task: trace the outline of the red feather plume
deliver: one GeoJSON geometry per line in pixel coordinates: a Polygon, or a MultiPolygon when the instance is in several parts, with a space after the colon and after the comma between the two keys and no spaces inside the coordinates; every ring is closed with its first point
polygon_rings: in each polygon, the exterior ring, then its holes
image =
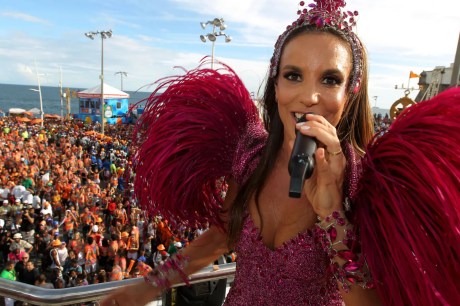
{"type": "Polygon", "coordinates": [[[362,240],[362,247],[379,293],[385,305],[458,305],[460,301],[460,127],[460,88],[447,90],[429,101],[422,102],[410,107],[398,116],[387,133],[376,139],[368,148],[363,163],[363,175],[360,180],[355,200],[358,227],[362,240]]]}
{"type": "Polygon", "coordinates": [[[203,61],[200,66],[182,76],[171,77],[160,80],[158,86],[148,99],[144,112],[137,123],[134,134],[134,143],[139,148],[134,161],[136,175],[134,185],[135,194],[141,206],[153,214],[161,213],[165,218],[181,221],[220,223],[219,214],[222,202],[222,194],[226,186],[225,179],[232,174],[233,163],[240,139],[247,129],[254,125],[261,126],[258,111],[243,83],[231,68],[222,64],[222,68],[215,70],[202,68],[203,61]]]}

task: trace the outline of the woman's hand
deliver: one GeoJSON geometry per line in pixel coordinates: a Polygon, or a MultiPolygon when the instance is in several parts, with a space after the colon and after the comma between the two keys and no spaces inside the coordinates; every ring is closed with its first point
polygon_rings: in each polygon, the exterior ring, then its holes
{"type": "Polygon", "coordinates": [[[157,298],[161,295],[161,290],[146,283],[144,282],[134,285],[124,286],[116,290],[116,291],[100,301],[99,306],[144,306],[157,298]]]}
{"type": "Polygon", "coordinates": [[[336,131],[335,127],[328,122],[325,118],[319,115],[307,114],[307,122],[297,126],[301,133],[308,136],[315,137],[319,145],[315,153],[315,157],[316,165],[313,174],[310,179],[306,180],[304,187],[304,191],[316,214],[321,217],[325,217],[334,211],[342,209],[344,172],[346,163],[336,131]]]}

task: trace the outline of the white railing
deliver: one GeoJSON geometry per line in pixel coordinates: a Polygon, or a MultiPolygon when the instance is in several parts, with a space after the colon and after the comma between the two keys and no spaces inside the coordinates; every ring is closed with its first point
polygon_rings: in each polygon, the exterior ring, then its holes
{"type": "MultiPolygon", "coordinates": [[[[86,286],[58,289],[47,289],[30,285],[16,281],[12,281],[0,278],[0,297],[8,297],[20,301],[35,305],[67,305],[79,303],[99,301],[100,300],[114,290],[122,286],[143,282],[143,278],[130,279],[103,283],[86,286]]],[[[196,273],[189,276],[190,282],[192,284],[223,279],[233,279],[236,265],[235,263],[218,265],[219,270],[214,270],[212,266],[203,269],[196,273]]],[[[174,286],[175,287],[185,286],[185,283],[181,283],[174,286]]]]}

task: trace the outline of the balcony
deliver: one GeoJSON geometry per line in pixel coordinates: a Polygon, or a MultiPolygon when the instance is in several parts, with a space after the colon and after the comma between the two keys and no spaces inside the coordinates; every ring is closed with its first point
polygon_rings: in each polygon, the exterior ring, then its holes
{"type": "MultiPolygon", "coordinates": [[[[86,286],[60,289],[46,289],[39,287],[30,285],[15,281],[11,281],[4,279],[0,279],[0,296],[7,297],[33,305],[69,305],[81,303],[92,303],[97,306],[97,302],[118,288],[122,286],[143,282],[143,278],[137,278],[110,282],[86,286]]],[[[234,263],[218,265],[219,269],[215,270],[210,266],[205,268],[194,274],[189,276],[190,283],[193,284],[216,281],[222,279],[227,279],[227,292],[229,284],[233,281],[236,264],[234,263]]],[[[169,294],[164,294],[161,298],[148,304],[150,306],[167,306],[171,305],[171,299],[169,294]]],[[[185,283],[181,283],[174,286],[174,288],[185,286],[185,283]]],[[[0,299],[0,305],[3,305],[3,299],[0,299]]]]}

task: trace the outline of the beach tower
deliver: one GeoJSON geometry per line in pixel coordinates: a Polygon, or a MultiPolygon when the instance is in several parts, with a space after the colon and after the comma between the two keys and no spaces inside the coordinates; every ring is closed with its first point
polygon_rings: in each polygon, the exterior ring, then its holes
{"type": "MultiPolygon", "coordinates": [[[[104,111],[105,119],[107,124],[115,124],[128,123],[127,112],[128,114],[129,99],[130,95],[111,86],[104,83],[104,111]]],[[[101,97],[101,86],[100,85],[78,92],[77,95],[79,102],[78,112],[75,117],[85,122],[94,122],[96,121],[101,123],[101,107],[100,103],[101,97]]]]}

